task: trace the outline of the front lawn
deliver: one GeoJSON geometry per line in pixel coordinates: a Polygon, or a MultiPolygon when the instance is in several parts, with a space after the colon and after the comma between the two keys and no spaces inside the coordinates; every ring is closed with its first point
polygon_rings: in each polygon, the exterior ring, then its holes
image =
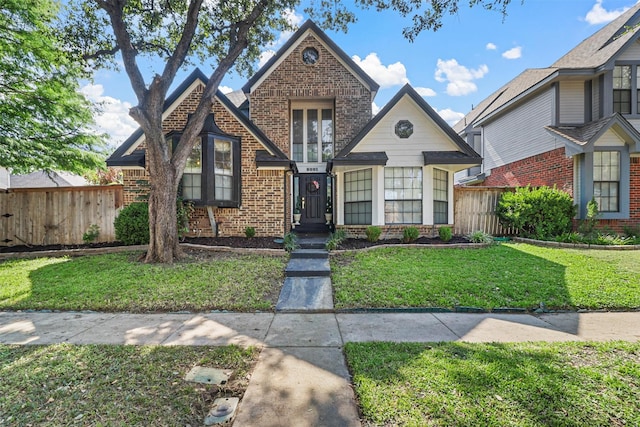
{"type": "Polygon", "coordinates": [[[47,346],[0,346],[0,426],[67,426],[72,425],[95,426],[172,426],[201,425],[215,398],[232,396],[241,398],[248,384],[248,376],[257,360],[259,352],[256,348],[243,349],[234,346],[224,347],[155,347],[94,345],[80,346],[63,344],[47,346]],[[232,370],[233,374],[228,383],[221,387],[188,382],[184,380],[186,373],[196,365],[232,370]]]}
{"type": "Polygon", "coordinates": [[[440,307],[471,306],[486,309],[505,307],[533,309],[544,303],[549,309],[634,309],[640,307],[640,251],[578,250],[540,247],[524,244],[502,244],[480,249],[384,248],[361,252],[348,252],[331,256],[331,264],[336,308],[397,307],[440,307]]]}
{"type": "Polygon", "coordinates": [[[215,252],[190,252],[186,259],[169,266],[142,264],[137,260],[141,254],[137,252],[75,257],[43,258],[28,260],[11,260],[0,263],[0,310],[31,309],[117,311],[142,312],[191,310],[198,311],[217,309],[241,311],[272,310],[275,306],[284,278],[287,256],[244,255],[215,252]]]}
{"type": "Polygon", "coordinates": [[[640,343],[551,343],[475,344],[454,342],[426,344],[350,343],[344,347],[366,425],[449,426],[640,426],[640,343]]]}

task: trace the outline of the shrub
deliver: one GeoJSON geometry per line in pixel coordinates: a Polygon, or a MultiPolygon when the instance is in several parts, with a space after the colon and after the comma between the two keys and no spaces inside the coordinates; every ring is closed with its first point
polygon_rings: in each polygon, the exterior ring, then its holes
{"type": "Polygon", "coordinates": [[[100,230],[100,227],[96,224],[91,224],[87,231],[83,234],[82,238],[85,243],[90,243],[94,241],[98,238],[100,230]]]}
{"type": "Polygon", "coordinates": [[[624,225],[623,228],[623,232],[626,237],[632,237],[636,238],[640,237],[640,224],[635,224],[637,225],[624,225]]]}
{"type": "Polygon", "coordinates": [[[250,226],[247,226],[245,229],[245,235],[247,238],[251,238],[255,236],[256,232],[255,228],[250,226]]]}
{"type": "Polygon", "coordinates": [[[540,239],[550,238],[572,231],[572,222],[576,209],[570,196],[566,193],[555,188],[543,187],[532,189],[528,186],[519,188],[514,192],[506,192],[502,194],[496,209],[496,213],[502,225],[517,229],[523,236],[540,239]]]}
{"type": "Polygon", "coordinates": [[[368,226],[365,231],[366,237],[369,242],[374,242],[378,241],[380,236],[382,232],[381,228],[377,226],[368,226]]]}
{"type": "Polygon", "coordinates": [[[195,211],[194,204],[189,201],[184,201],[180,197],[177,199],[176,206],[177,224],[178,236],[182,239],[189,231],[189,224],[192,213],[195,211]]]}
{"type": "Polygon", "coordinates": [[[593,196],[592,199],[588,202],[586,207],[587,209],[586,217],[581,223],[579,227],[579,231],[583,234],[589,237],[593,237],[598,220],[599,216],[599,211],[597,202],[593,196]]]}
{"type": "Polygon", "coordinates": [[[340,229],[333,232],[335,233],[330,233],[329,238],[325,246],[328,251],[334,250],[338,248],[341,243],[346,239],[346,233],[344,230],[340,229]]]}
{"type": "Polygon", "coordinates": [[[403,241],[406,243],[412,242],[418,239],[419,235],[419,231],[417,227],[410,226],[412,227],[408,227],[403,230],[403,241]]]}
{"type": "Polygon", "coordinates": [[[296,234],[292,232],[289,232],[284,235],[283,240],[283,244],[285,251],[289,252],[293,252],[294,251],[299,247],[298,243],[298,239],[296,234]]]}
{"type": "Polygon", "coordinates": [[[477,230],[467,235],[467,239],[473,243],[482,243],[486,244],[493,243],[493,237],[489,234],[481,230],[477,230]]]}
{"type": "Polygon", "coordinates": [[[125,207],[116,218],[114,222],[116,240],[120,241],[127,245],[145,244],[149,244],[149,226],[148,203],[144,202],[135,202],[125,207]]]}
{"type": "Polygon", "coordinates": [[[440,227],[438,231],[440,239],[444,242],[447,242],[451,240],[452,236],[452,231],[450,227],[446,226],[444,227],[440,227]]]}

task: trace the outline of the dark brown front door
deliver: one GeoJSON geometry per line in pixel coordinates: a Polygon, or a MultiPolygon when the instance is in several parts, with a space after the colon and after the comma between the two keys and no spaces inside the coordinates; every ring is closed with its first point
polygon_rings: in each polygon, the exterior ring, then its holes
{"type": "Polygon", "coordinates": [[[325,224],[325,212],[327,192],[326,185],[326,174],[300,174],[299,179],[300,186],[299,188],[302,204],[300,224],[325,224]]]}

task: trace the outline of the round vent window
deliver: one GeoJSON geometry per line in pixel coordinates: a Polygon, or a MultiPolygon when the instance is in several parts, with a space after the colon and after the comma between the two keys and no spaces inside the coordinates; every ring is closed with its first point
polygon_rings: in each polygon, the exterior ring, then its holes
{"type": "Polygon", "coordinates": [[[400,138],[401,138],[405,139],[410,137],[413,133],[413,125],[410,121],[406,120],[399,120],[395,126],[395,134],[400,138]]]}

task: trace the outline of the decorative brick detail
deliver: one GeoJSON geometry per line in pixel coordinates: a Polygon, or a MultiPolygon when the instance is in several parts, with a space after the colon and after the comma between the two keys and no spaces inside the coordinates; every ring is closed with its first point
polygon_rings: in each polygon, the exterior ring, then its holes
{"type": "Polygon", "coordinates": [[[372,101],[371,92],[328,50],[311,33],[266,78],[250,95],[251,118],[284,153],[290,154],[290,102],[297,100],[333,100],[335,107],[335,122],[334,153],[339,152],[372,118],[372,101]],[[313,47],[319,51],[319,61],[314,65],[304,65],[301,54],[306,47],[313,47]]]}
{"type": "Polygon", "coordinates": [[[517,187],[531,185],[532,187],[541,186],[556,187],[568,193],[573,197],[573,159],[566,157],[564,148],[561,148],[530,157],[495,168],[491,169],[491,175],[487,177],[481,186],[502,187],[502,186],[517,187]]]}

